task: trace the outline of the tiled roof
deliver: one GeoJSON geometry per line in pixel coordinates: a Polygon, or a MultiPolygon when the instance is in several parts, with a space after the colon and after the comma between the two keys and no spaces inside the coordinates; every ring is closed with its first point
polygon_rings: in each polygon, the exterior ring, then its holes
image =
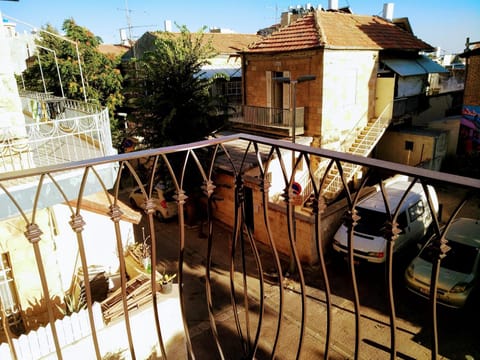
{"type": "Polygon", "coordinates": [[[111,44],[100,44],[98,47],[99,52],[100,52],[107,55],[110,54],[117,56],[122,55],[129,50],[129,47],[121,45],[111,44]]]}
{"type": "Polygon", "coordinates": [[[307,15],[259,42],[249,47],[247,53],[258,52],[274,52],[311,49],[319,47],[344,49],[395,50],[432,50],[431,46],[391,22],[377,16],[357,15],[339,12],[318,11],[307,15]]]}
{"type": "Polygon", "coordinates": [[[271,36],[265,38],[259,42],[250,46],[247,52],[267,52],[288,51],[310,49],[320,47],[320,41],[314,14],[312,13],[299,19],[288,26],[281,28],[278,32],[274,32],[271,36]]]}
{"type": "MultiPolygon", "coordinates": [[[[262,37],[258,35],[254,34],[223,33],[222,33],[204,33],[204,40],[207,41],[211,40],[213,48],[220,54],[234,54],[238,52],[247,48],[251,44],[262,39],[262,37]]],[[[154,34],[160,37],[167,33],[164,32],[155,32],[154,34]]],[[[177,37],[180,33],[170,33],[177,37]]],[[[193,37],[198,36],[197,33],[191,33],[193,37]]]]}

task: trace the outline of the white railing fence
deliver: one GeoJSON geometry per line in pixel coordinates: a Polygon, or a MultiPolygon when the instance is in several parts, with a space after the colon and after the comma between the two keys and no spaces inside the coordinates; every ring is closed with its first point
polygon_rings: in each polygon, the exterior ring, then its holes
{"type": "MultiPolygon", "coordinates": [[[[46,326],[22,335],[16,339],[12,339],[12,344],[14,348],[17,359],[28,360],[35,360],[56,353],[56,350],[53,339],[50,324],[46,326]]],[[[60,345],[62,347],[66,346],[91,335],[91,329],[89,321],[89,315],[87,309],[84,309],[56,321],[55,325],[60,345]]],[[[94,303],[92,306],[95,324],[98,330],[102,329],[104,325],[100,303],[94,303]]],[[[5,360],[13,359],[10,347],[7,342],[0,344],[0,359],[5,360]]]]}

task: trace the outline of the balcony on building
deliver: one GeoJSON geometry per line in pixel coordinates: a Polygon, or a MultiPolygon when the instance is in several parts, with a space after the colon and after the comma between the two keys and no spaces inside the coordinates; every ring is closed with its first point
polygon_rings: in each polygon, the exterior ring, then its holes
{"type": "MultiPolygon", "coordinates": [[[[235,112],[230,114],[229,120],[233,127],[239,131],[263,133],[262,134],[280,137],[293,137],[293,109],[289,109],[244,105],[235,107],[235,112]]],[[[299,136],[304,134],[305,107],[297,107],[295,115],[295,135],[299,136]]]]}
{"type": "MultiPolygon", "coordinates": [[[[13,189],[23,193],[25,199],[33,198],[38,178],[24,176],[38,168],[53,167],[65,167],[64,175],[60,181],[64,184],[75,184],[80,181],[79,174],[74,171],[68,171],[68,164],[113,155],[117,153],[112,144],[108,109],[94,104],[54,96],[47,93],[29,92],[25,91],[20,93],[20,99],[25,122],[19,121],[0,126],[0,173],[17,173],[22,175],[11,179],[8,185],[13,189]]],[[[108,178],[107,183],[109,187],[113,187],[115,164],[98,165],[97,170],[108,178]]],[[[0,219],[13,215],[10,207],[0,207],[0,219]]],[[[48,206],[61,200],[54,197],[45,198],[43,206],[48,206]]],[[[100,190],[92,181],[92,185],[86,187],[87,193],[93,193],[100,190]]],[[[76,194],[72,193],[70,187],[66,186],[65,190],[68,198],[75,198],[76,194]]],[[[47,178],[45,184],[47,188],[53,185],[47,178]]],[[[0,202],[4,201],[5,193],[1,192],[0,197],[0,202]]]]}

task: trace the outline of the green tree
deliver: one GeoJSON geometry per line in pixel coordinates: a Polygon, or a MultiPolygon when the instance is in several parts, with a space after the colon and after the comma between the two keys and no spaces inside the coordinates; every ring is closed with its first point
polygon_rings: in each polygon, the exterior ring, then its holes
{"type": "Polygon", "coordinates": [[[97,103],[108,107],[112,116],[116,108],[123,103],[122,87],[122,76],[118,68],[119,60],[110,58],[99,52],[98,47],[103,41],[87,29],[76,24],[73,19],[66,19],[63,24],[63,29],[65,36],[59,34],[57,30],[48,24],[39,32],[40,37],[37,41],[40,63],[36,58],[34,64],[25,71],[23,77],[28,90],[44,91],[40,68],[41,64],[46,90],[57,96],[62,96],[57,69],[53,52],[44,49],[55,50],[58,62],[58,68],[63,85],[65,97],[71,99],[84,100],[83,89],[75,42],[78,44],[83,75],[86,91],[86,96],[89,102],[97,103]],[[69,42],[60,38],[65,37],[69,42]]]}
{"type": "Polygon", "coordinates": [[[220,126],[223,121],[223,100],[209,91],[213,80],[201,76],[201,69],[217,54],[210,41],[205,40],[204,28],[196,33],[190,33],[185,26],[181,26],[178,33],[159,33],[152,48],[148,49],[138,61],[131,66],[128,75],[129,82],[134,84],[134,97],[131,103],[135,120],[138,124],[137,128],[147,147],[158,147],[191,142],[204,138],[209,133],[220,126]]]}

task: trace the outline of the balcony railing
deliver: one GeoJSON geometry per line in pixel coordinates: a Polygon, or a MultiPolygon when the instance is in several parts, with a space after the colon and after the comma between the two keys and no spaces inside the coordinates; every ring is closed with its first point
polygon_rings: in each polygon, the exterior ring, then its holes
{"type": "MultiPolygon", "coordinates": [[[[230,117],[230,121],[236,125],[254,130],[256,129],[273,134],[292,137],[293,114],[293,110],[276,108],[243,105],[236,114],[230,117]]],[[[304,118],[305,108],[301,107],[297,107],[296,111],[295,128],[296,136],[304,134],[304,118]]]]}
{"type": "Polygon", "coordinates": [[[47,166],[111,155],[116,153],[112,146],[108,109],[92,104],[54,97],[46,94],[34,93],[23,93],[21,99],[26,120],[25,124],[12,125],[0,127],[0,170],[3,172],[23,170],[38,167],[47,166]]]}
{"type": "Polygon", "coordinates": [[[115,154],[112,144],[108,109],[92,104],[52,96],[47,94],[35,93],[21,93],[22,106],[26,119],[25,124],[9,125],[0,128],[0,170],[5,171],[13,171],[83,160],[115,154]]]}
{"type": "MultiPolygon", "coordinates": [[[[21,244],[30,248],[35,260],[29,276],[14,278],[18,289],[25,289],[34,278],[41,282],[40,300],[31,302],[33,306],[45,305],[45,319],[34,338],[45,335],[50,341],[33,346],[24,344],[34,335],[23,337],[7,329],[0,350],[1,358],[28,358],[25,346],[38,357],[70,358],[73,354],[100,359],[118,352],[131,359],[149,357],[202,359],[385,358],[420,358],[452,355],[457,349],[475,349],[477,339],[473,336],[471,345],[463,343],[477,330],[477,323],[448,333],[449,342],[438,343],[443,334],[437,322],[436,297],[431,297],[428,307],[417,308],[408,305],[400,290],[403,277],[393,276],[396,262],[393,252],[397,231],[396,215],[386,223],[385,237],[388,243],[385,266],[365,269],[355,267],[352,240],[358,196],[369,185],[377,184],[392,174],[404,174],[421,183],[427,192],[430,184],[460,194],[451,207],[444,203],[443,220],[435,216],[432,229],[439,235],[441,223],[459,215],[459,210],[466,200],[478,212],[479,180],[391,163],[368,158],[248,135],[237,134],[184,145],[142,151],[18,172],[1,172],[0,177],[0,193],[8,195],[2,206],[15,207],[20,216],[16,226],[23,223],[25,238],[9,238],[10,258],[26,256],[27,251],[16,254],[21,244]],[[78,247],[78,258],[75,270],[82,273],[86,303],[86,314],[76,332],[83,334],[81,339],[66,334],[54,310],[59,299],[54,297],[55,263],[46,260],[52,252],[60,261],[60,240],[57,247],[48,247],[37,222],[42,197],[64,194],[58,178],[67,171],[81,171],[85,175],[77,185],[78,198],[73,201],[63,198],[72,216],[48,222],[57,229],[70,229],[78,247]],[[325,208],[321,193],[322,180],[311,179],[315,197],[310,218],[296,212],[292,186],[295,173],[286,172],[293,150],[297,158],[296,165],[314,158],[327,158],[342,171],[344,164],[360,165],[368,170],[359,189],[344,181],[346,219],[350,235],[347,260],[331,259],[330,208],[325,208]],[[98,308],[94,303],[89,271],[94,266],[84,248],[89,220],[85,217],[83,192],[91,175],[101,185],[104,179],[94,170],[106,164],[117,164],[117,180],[113,189],[103,186],[103,200],[96,207],[96,212],[109,216],[111,237],[94,239],[98,245],[111,241],[117,248],[119,289],[102,303],[103,317],[99,317],[98,308]],[[121,200],[127,200],[129,189],[139,185],[144,196],[144,213],[140,229],[135,227],[135,242],[150,245],[149,260],[154,266],[146,281],[141,277],[127,279],[129,260],[120,226],[124,213],[121,200]],[[159,178],[169,179],[175,189],[178,217],[175,223],[155,221],[156,207],[152,191],[159,178]],[[38,191],[31,201],[33,212],[23,210],[21,192],[9,191],[10,180],[35,177],[38,191]],[[174,291],[168,296],[158,293],[158,281],[166,269],[176,274],[174,291]],[[270,181],[282,181],[285,189],[283,206],[268,203],[270,181]],[[197,215],[204,218],[204,237],[191,228],[191,202],[194,198],[199,208],[197,215]],[[136,166],[144,159],[150,159],[151,169],[145,187],[136,166]],[[315,249],[316,263],[313,267],[301,260],[304,249],[315,249]],[[112,313],[104,306],[116,302],[116,320],[108,322],[112,313]],[[269,169],[273,162],[279,162],[280,173],[273,175],[269,169]],[[41,188],[48,178],[53,185],[46,194],[41,188]],[[175,339],[180,339],[180,347],[173,348],[175,339]],[[283,159],[282,152],[290,155],[283,159]]],[[[445,246],[438,240],[438,260],[443,259],[445,246]]],[[[63,323],[74,324],[81,316],[73,316],[63,323]]],[[[21,308],[27,319],[31,309],[21,308]]]]}

